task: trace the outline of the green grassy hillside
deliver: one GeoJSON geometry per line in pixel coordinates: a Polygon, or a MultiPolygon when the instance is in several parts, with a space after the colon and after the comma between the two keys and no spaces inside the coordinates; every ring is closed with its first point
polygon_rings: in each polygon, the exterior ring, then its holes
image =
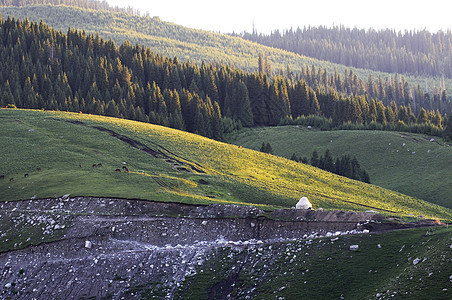
{"type": "MultiPolygon", "coordinates": [[[[347,68],[346,66],[303,56],[290,52],[268,47],[232,36],[206,31],[187,28],[173,23],[163,22],[158,18],[133,16],[125,13],[85,9],[67,6],[32,5],[21,7],[0,7],[0,12],[3,18],[10,16],[23,19],[27,17],[30,21],[43,21],[58,30],[67,31],[68,27],[85,30],[89,33],[97,33],[107,39],[112,38],[118,45],[128,40],[133,44],[147,45],[154,52],[167,57],[177,56],[180,61],[189,60],[196,63],[207,62],[218,62],[227,63],[246,71],[257,71],[259,53],[267,53],[273,70],[286,70],[288,65],[295,72],[301,72],[303,65],[325,68],[332,74],[336,69],[342,76],[347,68]]],[[[428,86],[432,89],[439,84],[440,78],[421,76],[406,76],[407,81],[411,84],[418,84],[422,87],[428,86]]],[[[349,68],[362,80],[367,81],[369,73],[375,80],[380,74],[383,78],[392,76],[387,73],[355,68],[349,68]]],[[[452,87],[452,79],[446,79],[445,85],[449,91],[452,87]]]]}
{"type": "Polygon", "coordinates": [[[437,138],[424,135],[407,133],[376,131],[327,131],[310,130],[300,126],[286,126],[282,127],[269,127],[244,130],[230,137],[229,142],[256,150],[260,149],[262,142],[269,142],[274,150],[274,154],[288,158],[294,153],[299,157],[306,157],[310,159],[315,149],[321,156],[329,148],[334,158],[346,154],[355,155],[361,165],[370,174],[371,183],[396,191],[448,207],[452,209],[452,149],[448,144],[437,138]]]}
{"type": "Polygon", "coordinates": [[[292,207],[301,196],[307,196],[317,208],[353,210],[377,209],[385,213],[401,215],[411,214],[448,219],[452,219],[452,211],[444,208],[375,186],[347,179],[282,158],[215,141],[195,135],[163,127],[121,119],[70,113],[1,109],[0,116],[2,131],[0,137],[1,153],[0,182],[0,199],[9,200],[51,197],[58,197],[65,194],[89,196],[109,196],[193,203],[230,203],[258,205],[263,208],[292,207]],[[125,165],[130,173],[125,173],[125,165]]]}

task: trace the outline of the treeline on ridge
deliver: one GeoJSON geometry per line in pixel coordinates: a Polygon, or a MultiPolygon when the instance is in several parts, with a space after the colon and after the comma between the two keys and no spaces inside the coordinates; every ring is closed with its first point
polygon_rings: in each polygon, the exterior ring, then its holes
{"type": "Polygon", "coordinates": [[[122,12],[127,13],[132,15],[141,13],[139,11],[135,10],[130,6],[126,8],[114,7],[110,6],[107,1],[89,0],[0,0],[0,6],[11,6],[20,7],[30,5],[64,5],[77,7],[87,9],[102,10],[116,12],[122,12]]]}
{"type": "Polygon", "coordinates": [[[251,33],[245,32],[239,35],[243,38],[264,45],[289,51],[303,55],[352,67],[368,69],[391,73],[422,75],[427,75],[439,77],[444,76],[452,79],[452,34],[450,30],[431,33],[426,30],[418,30],[399,32],[389,29],[381,30],[349,28],[342,26],[336,26],[329,28],[325,26],[308,27],[286,30],[282,32],[276,30],[267,35],[255,31],[251,33]]]}
{"type": "MultiPolygon", "coordinates": [[[[187,59],[200,65],[203,61],[213,63],[222,62],[245,71],[254,72],[257,66],[261,69],[261,61],[256,65],[256,53],[263,53],[266,61],[264,72],[270,77],[275,76],[287,76],[294,80],[304,79],[314,91],[318,87],[323,91],[332,88],[345,96],[370,94],[369,96],[383,101],[386,106],[393,100],[398,105],[406,105],[410,101],[414,113],[418,114],[421,107],[430,110],[439,110],[441,114],[449,113],[452,98],[442,96],[443,91],[450,88],[451,79],[420,77],[407,79],[413,84],[408,84],[404,76],[394,75],[381,75],[374,71],[359,69],[354,74],[341,65],[334,66],[326,61],[312,61],[308,58],[278,50],[273,50],[261,45],[219,34],[215,34],[187,28],[173,24],[160,21],[159,18],[141,17],[127,13],[106,10],[102,8],[86,9],[84,3],[94,3],[101,2],[93,0],[89,1],[81,0],[79,6],[77,0],[44,0],[51,5],[35,5],[16,7],[0,7],[4,16],[11,16],[23,19],[27,17],[38,22],[42,19],[58,30],[67,31],[68,27],[79,29],[81,22],[86,32],[92,33],[101,32],[101,36],[113,39],[116,44],[121,44],[129,38],[132,44],[138,44],[150,47],[153,52],[169,57],[177,57],[182,61],[187,59]],[[376,88],[382,85],[386,86],[383,96],[376,88]],[[397,85],[403,85],[405,93],[398,93],[397,85]],[[386,87],[390,85],[395,94],[386,87]],[[309,61],[311,68],[304,66],[309,61]],[[437,103],[440,98],[442,103],[437,103]],[[426,90],[422,90],[419,84],[426,90]]],[[[20,3],[32,3],[36,0],[24,0],[20,3]]]]}
{"type": "MultiPolygon", "coordinates": [[[[42,22],[33,24],[26,20],[20,21],[9,18],[0,21],[0,106],[16,106],[22,108],[39,108],[79,112],[120,117],[163,125],[196,133],[221,140],[223,133],[243,126],[278,125],[281,121],[310,115],[321,116],[338,126],[344,123],[363,124],[424,124],[434,134],[442,134],[445,120],[439,111],[420,109],[417,117],[413,112],[410,103],[397,105],[394,100],[388,105],[367,95],[345,97],[331,88],[314,90],[305,80],[279,76],[270,77],[263,73],[249,74],[222,64],[214,65],[204,63],[200,66],[187,62],[179,62],[177,58],[165,58],[139,45],[132,46],[128,41],[117,48],[113,41],[105,41],[98,36],[71,29],[65,34],[55,31],[42,22]]],[[[326,78],[334,78],[327,73],[326,78]]]]}

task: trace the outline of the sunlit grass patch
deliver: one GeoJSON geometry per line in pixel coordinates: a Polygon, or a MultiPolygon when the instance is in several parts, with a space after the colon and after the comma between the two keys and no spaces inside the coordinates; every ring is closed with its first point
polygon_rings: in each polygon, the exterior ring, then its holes
{"type": "Polygon", "coordinates": [[[0,138],[0,143],[5,150],[0,156],[7,163],[3,165],[0,173],[15,178],[11,183],[7,179],[0,181],[0,198],[4,200],[25,199],[35,196],[39,198],[60,196],[64,194],[131,198],[192,203],[220,203],[261,205],[266,209],[293,207],[300,197],[307,196],[316,208],[351,210],[375,210],[402,216],[408,214],[452,220],[452,214],[450,210],[372,185],[362,183],[325,172],[315,168],[285,159],[232,145],[211,140],[200,136],[164,127],[121,119],[75,113],[19,110],[0,110],[0,116],[4,130],[0,138]],[[132,139],[151,150],[160,153],[158,158],[143,150],[132,146],[114,136],[110,132],[132,139]],[[102,131],[98,128],[104,128],[110,131],[102,131]],[[130,171],[125,173],[124,165],[130,171]],[[100,167],[91,166],[101,163],[100,167]],[[29,177],[23,177],[28,171],[29,177]]]}

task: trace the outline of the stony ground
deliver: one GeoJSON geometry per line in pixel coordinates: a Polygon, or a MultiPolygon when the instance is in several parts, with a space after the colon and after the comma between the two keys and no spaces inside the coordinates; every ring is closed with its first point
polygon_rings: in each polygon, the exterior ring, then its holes
{"type": "MultiPolygon", "coordinates": [[[[110,299],[141,298],[145,295],[150,298],[174,298],[187,278],[194,275],[212,253],[231,248],[241,251],[252,251],[266,245],[295,240],[311,240],[320,236],[333,237],[345,234],[353,234],[391,228],[378,214],[335,211],[285,210],[266,212],[253,207],[222,205],[199,206],[182,204],[119,199],[71,197],[67,195],[58,199],[46,199],[10,202],[1,202],[0,210],[0,299],[81,299],[85,298],[110,299]]],[[[219,288],[219,294],[213,294],[217,298],[228,292],[219,288]]]]}

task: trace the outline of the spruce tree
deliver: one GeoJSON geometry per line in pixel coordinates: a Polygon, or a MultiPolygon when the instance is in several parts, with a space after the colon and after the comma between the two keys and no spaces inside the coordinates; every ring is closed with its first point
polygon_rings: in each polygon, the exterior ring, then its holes
{"type": "Polygon", "coordinates": [[[333,157],[332,157],[329,149],[328,148],[325,152],[323,159],[323,169],[329,172],[334,172],[335,170],[334,162],[333,161],[333,157]]]}
{"type": "Polygon", "coordinates": [[[444,134],[446,138],[447,139],[452,140],[452,114],[448,116],[447,119],[445,127],[444,134]]]}
{"type": "Polygon", "coordinates": [[[311,161],[310,159],[310,164],[315,167],[318,167],[319,165],[319,158],[318,154],[316,150],[314,150],[312,154],[311,161]]]}
{"type": "Polygon", "coordinates": [[[422,107],[418,115],[417,119],[417,123],[420,124],[426,124],[428,121],[429,120],[428,117],[426,110],[423,108],[422,107]]]}
{"type": "Polygon", "coordinates": [[[266,153],[271,154],[273,154],[273,150],[269,142],[267,142],[266,147],[266,153]]]}

